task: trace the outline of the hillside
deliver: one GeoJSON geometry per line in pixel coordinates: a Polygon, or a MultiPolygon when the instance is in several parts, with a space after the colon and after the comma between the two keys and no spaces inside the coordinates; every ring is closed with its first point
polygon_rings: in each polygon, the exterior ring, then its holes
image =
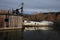
{"type": "Polygon", "coordinates": [[[38,13],[34,15],[30,14],[32,15],[24,15],[24,20],[38,20],[36,21],[46,20],[55,21],[56,19],[59,20],[60,18],[60,12],[50,12],[48,13],[38,13]]]}

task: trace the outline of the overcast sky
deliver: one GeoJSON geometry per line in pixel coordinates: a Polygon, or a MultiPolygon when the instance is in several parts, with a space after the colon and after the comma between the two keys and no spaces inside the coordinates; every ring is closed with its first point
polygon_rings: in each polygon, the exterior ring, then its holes
{"type": "MultiPolygon", "coordinates": [[[[40,12],[45,11],[60,11],[60,0],[23,0],[24,2],[24,10],[27,11],[37,12],[37,11],[39,12],[42,11],[40,12]]],[[[22,0],[0,0],[0,9],[12,9],[13,8],[14,9],[19,8],[20,4],[21,4],[22,0]]]]}

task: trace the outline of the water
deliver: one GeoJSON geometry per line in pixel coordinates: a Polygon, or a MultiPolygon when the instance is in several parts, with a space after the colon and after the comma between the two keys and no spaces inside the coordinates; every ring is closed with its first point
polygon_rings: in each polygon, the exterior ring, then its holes
{"type": "Polygon", "coordinates": [[[44,30],[46,31],[39,30],[41,31],[28,31],[24,32],[24,40],[60,40],[60,34],[58,32],[49,30],[50,31],[44,30]]]}
{"type": "MultiPolygon", "coordinates": [[[[24,31],[23,34],[23,40],[60,40],[60,35],[57,31],[51,30],[36,30],[32,31],[24,31]]],[[[21,40],[21,31],[14,31],[10,32],[6,33],[8,32],[0,32],[0,40],[21,40]]]]}

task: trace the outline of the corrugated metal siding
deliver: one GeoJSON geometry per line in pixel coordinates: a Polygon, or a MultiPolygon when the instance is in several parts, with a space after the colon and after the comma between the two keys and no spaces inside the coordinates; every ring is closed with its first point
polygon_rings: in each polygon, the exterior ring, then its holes
{"type": "Polygon", "coordinates": [[[21,27],[22,25],[22,17],[18,16],[9,16],[9,26],[12,27],[21,27]]]}
{"type": "Polygon", "coordinates": [[[14,15],[9,16],[8,20],[9,18],[9,20],[10,21],[6,22],[5,23],[6,15],[0,15],[0,27],[6,27],[8,25],[10,27],[22,27],[22,17],[20,16],[12,16],[14,15]]]}
{"type": "Polygon", "coordinates": [[[1,16],[3,15],[0,15],[0,28],[5,26],[5,21],[4,23],[5,15],[1,16]]]}

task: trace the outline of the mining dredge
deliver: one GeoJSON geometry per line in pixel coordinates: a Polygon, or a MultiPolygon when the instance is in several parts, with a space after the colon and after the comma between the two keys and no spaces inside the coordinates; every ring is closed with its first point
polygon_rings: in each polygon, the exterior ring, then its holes
{"type": "Polygon", "coordinates": [[[11,37],[11,40],[15,40],[18,40],[19,38],[17,38],[18,34],[19,34],[20,36],[20,40],[23,40],[23,33],[24,29],[23,24],[23,7],[24,3],[22,1],[21,6],[21,7],[17,9],[13,10],[12,8],[12,12],[11,14],[8,10],[8,13],[4,14],[6,13],[1,13],[0,16],[0,34],[2,31],[2,38],[0,38],[2,40],[10,40],[9,38],[10,38],[8,35],[12,36],[11,37]],[[15,31],[14,35],[15,34],[13,37],[13,31],[14,33],[15,31]],[[18,32],[19,30],[20,34],[18,33],[18,32]],[[9,33],[12,32],[12,34],[9,33]],[[20,10],[20,11],[19,12],[19,10],[20,10]],[[5,36],[5,37],[4,38],[4,36],[5,36]],[[15,36],[15,37],[14,38],[14,36],[15,36]]]}

